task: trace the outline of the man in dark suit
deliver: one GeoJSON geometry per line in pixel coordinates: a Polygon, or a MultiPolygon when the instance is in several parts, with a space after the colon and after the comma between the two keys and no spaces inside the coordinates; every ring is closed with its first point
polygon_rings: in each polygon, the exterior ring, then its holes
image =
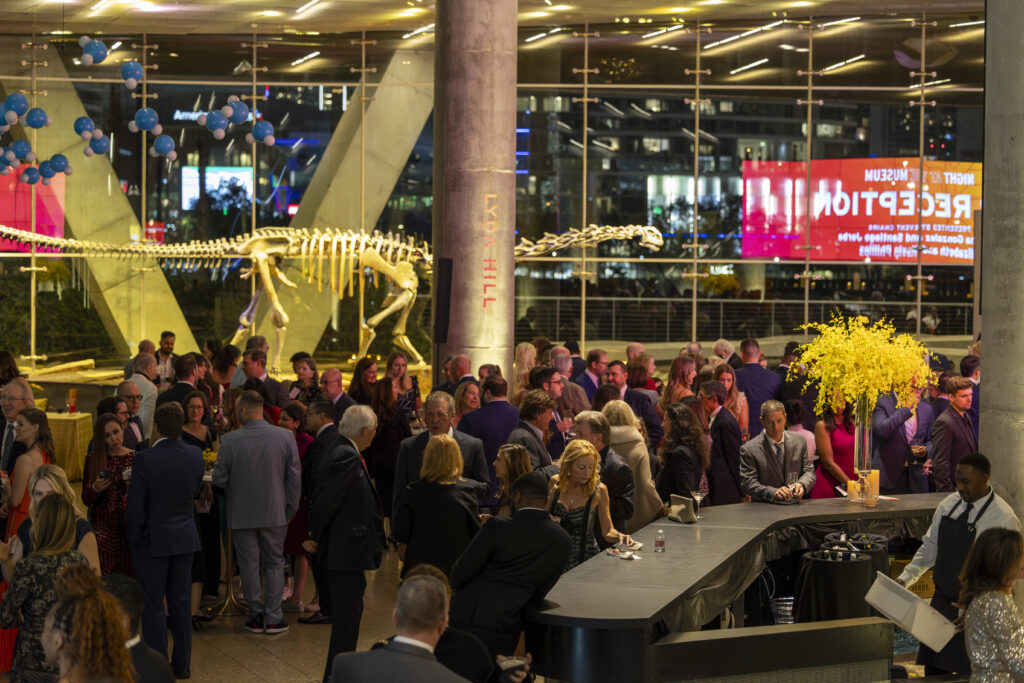
{"type": "Polygon", "coordinates": [[[342,374],[335,368],[329,368],[321,375],[320,384],[323,397],[332,403],[333,407],[334,422],[336,426],[340,423],[345,411],[356,403],[344,390],[342,374]]]}
{"type": "MultiPolygon", "coordinates": [[[[307,451],[305,460],[302,467],[302,495],[308,505],[321,481],[320,470],[323,461],[332,453],[339,437],[333,414],[334,406],[328,399],[318,399],[311,403],[306,413],[305,426],[308,432],[316,436],[307,451]]],[[[309,616],[300,617],[297,622],[305,624],[330,624],[332,614],[327,574],[317,553],[311,559],[310,565],[313,572],[319,596],[319,611],[309,616]]]]}
{"type": "Polygon", "coordinates": [[[962,376],[971,380],[973,386],[972,403],[967,413],[972,423],[975,436],[977,439],[979,432],[980,386],[980,357],[973,355],[967,355],[960,361],[960,371],[962,376]]]}
{"type": "Polygon", "coordinates": [[[741,502],[743,496],[739,468],[739,455],[742,438],[738,423],[729,410],[723,408],[726,397],[726,390],[722,382],[708,381],[701,385],[699,397],[710,420],[710,435],[712,440],[708,476],[710,505],[723,505],[741,502]]]}
{"type": "Polygon", "coordinates": [[[969,378],[955,376],[946,383],[950,398],[950,406],[935,421],[931,431],[932,447],[932,470],[936,491],[955,491],[954,473],[961,457],[978,450],[977,438],[974,433],[973,426],[967,413],[970,408],[974,386],[969,378]]]}
{"type": "Polygon", "coordinates": [[[592,349],[587,355],[585,371],[574,380],[585,390],[588,401],[593,402],[594,395],[598,387],[603,381],[604,375],[608,368],[608,355],[603,349],[592,349]]]}
{"type": "Polygon", "coordinates": [[[556,401],[556,407],[552,414],[552,418],[546,428],[548,436],[547,449],[552,461],[559,460],[568,442],[567,432],[572,428],[572,419],[564,419],[557,407],[557,403],[562,396],[563,387],[561,375],[554,367],[539,367],[530,373],[533,388],[545,391],[556,401]]]}
{"type": "Polygon", "coordinates": [[[459,354],[454,357],[450,366],[450,374],[452,378],[450,394],[454,395],[455,390],[463,383],[469,382],[479,386],[479,382],[473,374],[471,368],[471,362],[469,357],[464,354],[459,354]]]}
{"type": "Polygon", "coordinates": [[[447,434],[453,437],[458,444],[463,458],[463,476],[467,485],[473,488],[478,500],[487,500],[491,492],[491,481],[481,440],[453,428],[451,423],[454,416],[454,400],[449,394],[442,392],[432,392],[427,398],[424,405],[425,420],[428,429],[420,434],[406,438],[400,444],[396,463],[393,496],[395,506],[409,484],[420,479],[419,475],[423,460],[423,453],[430,438],[440,434],[447,434]]]}
{"type": "Polygon", "coordinates": [[[627,373],[625,365],[620,361],[614,361],[608,364],[608,382],[619,390],[621,399],[631,407],[635,415],[643,421],[652,444],[659,444],[664,435],[664,431],[661,418],[657,413],[650,397],[646,394],[638,391],[627,386],[627,373]]]}
{"type": "Polygon", "coordinates": [[[247,380],[256,379],[262,382],[271,401],[277,406],[282,408],[288,404],[289,399],[286,392],[282,390],[281,383],[268,375],[266,368],[267,355],[265,351],[257,348],[245,350],[242,358],[241,369],[247,380]]]}
{"type": "Polygon", "coordinates": [[[380,565],[385,542],[381,504],[360,453],[372,442],[376,429],[376,416],[368,406],[358,405],[346,411],[339,428],[341,434],[333,451],[322,464],[320,470],[321,480],[314,493],[308,509],[308,539],[303,545],[307,552],[316,554],[327,577],[332,613],[332,625],[329,649],[323,680],[328,682],[335,655],[356,650],[366,584],[365,571],[377,569],[380,565]]]}
{"type": "Polygon", "coordinates": [[[777,401],[769,400],[762,404],[760,420],[764,429],[760,435],[749,440],[740,448],[740,477],[743,491],[754,500],[765,502],[778,502],[802,498],[813,488],[816,479],[813,460],[808,452],[807,442],[802,436],[786,431],[786,419],[784,405],[777,401]],[[790,477],[795,478],[795,482],[789,483],[790,477]]]}
{"type": "Polygon", "coordinates": [[[141,587],[136,579],[120,574],[112,574],[103,577],[104,590],[120,602],[125,633],[129,635],[129,639],[125,644],[130,653],[136,676],[135,680],[141,683],[173,683],[175,677],[166,658],[144,642],[141,637],[141,622],[144,609],[145,597],[141,587]]]}
{"type": "Polygon", "coordinates": [[[126,403],[130,416],[123,426],[123,445],[131,450],[138,452],[148,446],[148,440],[145,435],[145,427],[139,413],[142,401],[142,394],[135,382],[127,380],[118,385],[115,395],[126,403]]]}
{"type": "Polygon", "coordinates": [[[519,422],[519,409],[508,402],[507,395],[507,381],[498,375],[491,375],[482,382],[482,406],[477,410],[468,412],[462,416],[458,425],[458,431],[481,440],[490,478],[492,495],[489,501],[492,506],[495,502],[492,494],[498,490],[498,483],[494,470],[494,463],[499,448],[507,442],[510,435],[519,422]]]}
{"type": "Polygon", "coordinates": [[[546,391],[535,389],[526,393],[519,410],[519,421],[516,427],[509,435],[507,443],[514,444],[519,444],[525,447],[530,455],[531,465],[534,470],[549,466],[552,462],[548,451],[543,442],[543,435],[551,421],[557,403],[546,391]]]}
{"type": "MultiPolygon", "coordinates": [[[[797,355],[796,352],[800,345],[799,342],[791,341],[786,344],[781,361],[773,371],[780,376],[783,383],[785,383],[790,367],[796,360],[797,355]]],[[[792,396],[784,398],[780,396],[780,402],[796,397],[792,396]]]]}
{"type": "Polygon", "coordinates": [[[334,683],[376,683],[380,681],[416,681],[420,683],[460,683],[466,680],[448,669],[434,658],[434,649],[448,625],[448,588],[437,578],[423,575],[406,578],[399,587],[395,610],[392,615],[397,635],[386,646],[365,652],[340,654],[334,658],[330,680],[334,683]]]}
{"type": "Polygon", "coordinates": [[[735,353],[734,346],[727,340],[723,338],[716,341],[712,348],[713,353],[727,362],[732,367],[737,370],[743,366],[743,360],[735,353]]]}
{"type": "Polygon", "coordinates": [[[157,408],[169,402],[177,402],[181,404],[189,393],[194,391],[198,375],[198,371],[196,363],[189,353],[175,357],[174,370],[178,382],[158,396],[155,404],[157,408]]]}
{"type": "MultiPolygon", "coordinates": [[[[599,411],[583,411],[576,416],[574,420],[577,437],[591,443],[599,452],[601,458],[600,467],[601,483],[605,484],[609,492],[610,513],[613,527],[618,530],[625,530],[634,513],[635,480],[632,469],[616,451],[610,447],[611,428],[607,418],[599,411]]],[[[594,533],[600,547],[605,548],[611,545],[595,524],[594,533]]]]}
{"type": "Polygon", "coordinates": [[[762,367],[758,361],[760,354],[759,343],[754,339],[746,339],[741,344],[741,353],[745,364],[735,372],[738,391],[745,392],[748,406],[748,416],[749,434],[751,438],[759,434],[762,428],[760,417],[761,404],[769,400],[778,400],[782,381],[779,375],[762,367]]]}
{"type": "Polygon", "coordinates": [[[9,381],[0,391],[0,405],[5,419],[2,437],[0,441],[0,469],[13,474],[14,465],[17,458],[27,450],[25,444],[17,441],[15,423],[18,413],[23,410],[35,406],[32,390],[27,380],[23,377],[16,377],[9,381]]]}
{"type": "Polygon", "coordinates": [[[932,452],[931,431],[935,419],[931,406],[921,401],[914,409],[898,406],[895,394],[891,393],[879,397],[872,415],[872,430],[874,438],[873,467],[880,470],[880,492],[887,495],[906,493],[928,493],[927,476],[923,471],[924,462],[932,452]],[[912,447],[920,453],[920,449],[924,449],[923,455],[917,455],[913,452],[912,447]]]}
{"type": "Polygon", "coordinates": [[[188,678],[190,669],[192,623],[191,618],[190,589],[193,554],[202,548],[195,524],[193,501],[202,486],[203,463],[201,450],[180,440],[185,417],[180,405],[172,402],[158,408],[154,414],[153,445],[135,455],[126,500],[126,533],[137,575],[145,595],[142,629],[146,643],[165,656],[167,652],[167,629],[169,624],[174,642],[171,664],[176,677],[188,678]]]}
{"type": "Polygon", "coordinates": [[[572,365],[572,370],[569,376],[569,380],[573,382],[587,369],[587,363],[580,355],[580,350],[579,343],[573,339],[565,342],[564,346],[569,351],[572,365]]]}
{"type": "Polygon", "coordinates": [[[568,533],[552,520],[545,509],[548,493],[547,480],[541,472],[530,472],[519,477],[512,485],[514,513],[510,516],[491,517],[481,528],[452,569],[450,583],[455,592],[451,608],[453,625],[479,636],[493,655],[513,653],[523,627],[523,611],[529,605],[539,603],[559,579],[573,543],[568,533]]]}

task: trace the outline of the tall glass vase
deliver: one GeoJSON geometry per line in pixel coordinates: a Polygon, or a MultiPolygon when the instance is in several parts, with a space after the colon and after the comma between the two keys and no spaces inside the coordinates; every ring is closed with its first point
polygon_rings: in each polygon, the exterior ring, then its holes
{"type": "Polygon", "coordinates": [[[877,505],[879,493],[878,486],[878,476],[872,474],[872,415],[874,408],[874,401],[865,396],[861,396],[857,401],[855,409],[855,421],[854,448],[855,466],[859,475],[859,485],[862,501],[868,505],[877,505]]]}

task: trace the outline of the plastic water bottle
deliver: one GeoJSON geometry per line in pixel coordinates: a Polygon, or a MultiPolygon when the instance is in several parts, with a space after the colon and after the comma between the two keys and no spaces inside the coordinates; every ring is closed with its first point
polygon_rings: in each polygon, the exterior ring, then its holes
{"type": "Polygon", "coordinates": [[[655,543],[655,547],[654,549],[656,553],[660,553],[665,552],[665,535],[663,530],[659,529],[656,533],[655,543]]]}

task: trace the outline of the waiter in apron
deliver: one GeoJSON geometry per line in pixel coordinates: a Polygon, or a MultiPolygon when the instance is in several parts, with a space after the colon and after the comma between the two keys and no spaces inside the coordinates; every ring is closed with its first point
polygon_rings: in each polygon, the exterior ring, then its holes
{"type": "Polygon", "coordinates": [[[933,517],[932,523],[924,537],[922,546],[897,580],[901,585],[910,586],[929,568],[933,569],[934,594],[930,605],[958,626],[958,632],[941,651],[936,652],[921,643],[917,663],[925,665],[925,675],[957,674],[964,675],[970,674],[970,664],[965,645],[961,610],[957,604],[961,587],[959,577],[967,555],[978,533],[988,528],[1007,528],[1020,530],[1020,523],[1010,506],[994,492],[989,484],[991,466],[987,457],[979,453],[971,453],[961,458],[955,473],[957,491],[941,501],[933,517]]]}

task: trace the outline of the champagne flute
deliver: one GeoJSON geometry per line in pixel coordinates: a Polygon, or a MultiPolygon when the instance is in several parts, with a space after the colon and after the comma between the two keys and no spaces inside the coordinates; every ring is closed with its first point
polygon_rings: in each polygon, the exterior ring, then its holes
{"type": "Polygon", "coordinates": [[[697,503],[697,511],[696,519],[702,519],[702,516],[698,513],[700,513],[700,508],[701,502],[705,496],[705,492],[698,490],[690,491],[691,496],[697,503]]]}
{"type": "Polygon", "coordinates": [[[798,479],[796,472],[786,472],[786,480],[787,486],[794,495],[795,498],[795,489],[798,479]]]}

